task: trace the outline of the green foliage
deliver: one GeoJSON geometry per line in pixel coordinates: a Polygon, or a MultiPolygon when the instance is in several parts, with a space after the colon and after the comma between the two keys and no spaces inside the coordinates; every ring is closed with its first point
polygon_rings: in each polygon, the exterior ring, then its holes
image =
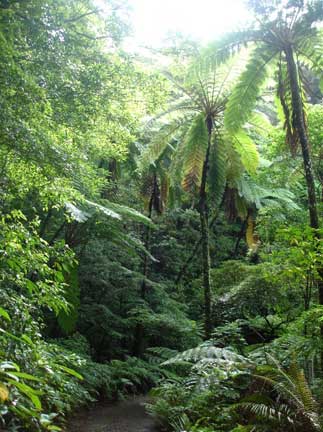
{"type": "Polygon", "coordinates": [[[270,64],[278,53],[278,50],[269,50],[264,44],[260,44],[253,51],[247,64],[246,68],[243,72],[236,86],[230,96],[225,113],[225,123],[227,130],[231,133],[237,133],[245,124],[249,119],[253,109],[261,92],[262,87],[265,82],[270,64]]]}
{"type": "Polygon", "coordinates": [[[210,151],[210,160],[209,167],[208,180],[210,192],[210,197],[216,208],[221,204],[222,198],[223,196],[227,178],[227,146],[225,141],[220,134],[215,134],[212,145],[210,151]]]}
{"type": "Polygon", "coordinates": [[[237,152],[241,156],[241,161],[246,170],[250,175],[255,174],[257,168],[259,163],[259,154],[256,146],[253,140],[242,130],[235,132],[232,138],[233,145],[237,152]]]}
{"type": "Polygon", "coordinates": [[[255,373],[255,381],[259,380],[259,384],[263,383],[263,391],[255,392],[234,406],[234,408],[250,413],[254,420],[250,421],[258,426],[257,430],[266,430],[268,423],[277,430],[297,430],[320,431],[321,427],[319,421],[318,409],[317,404],[313,397],[304,374],[295,361],[292,361],[288,369],[284,370],[275,359],[272,358],[273,365],[259,366],[255,373]],[[271,388],[274,394],[269,393],[271,388]]]}
{"type": "Polygon", "coordinates": [[[310,106],[322,100],[319,85],[322,80],[322,1],[249,1],[259,20],[251,28],[226,36],[205,49],[181,38],[149,59],[123,51],[123,38],[128,34],[123,1],[105,0],[103,14],[94,0],[0,1],[0,204],[0,429],[15,432],[65,430],[68,414],[87,404],[103,398],[113,400],[154,390],[148,409],[163,429],[178,432],[319,431],[322,401],[322,297],[322,231],[306,225],[308,178],[304,178],[298,147],[303,132],[311,141],[315,193],[320,196],[323,182],[322,156],[322,105],[310,106]],[[210,306],[210,339],[201,343],[202,323],[208,310],[210,306]],[[285,135],[296,159],[288,157],[285,135]],[[158,72],[158,63],[164,54],[163,73],[158,72]],[[294,62],[296,82],[291,80],[294,62]],[[296,96],[292,85],[299,87],[296,96]]]}
{"type": "Polygon", "coordinates": [[[184,190],[194,192],[199,187],[201,180],[203,166],[208,145],[208,134],[206,125],[204,115],[199,115],[193,120],[192,125],[188,131],[185,140],[185,148],[183,158],[183,178],[182,183],[184,190]]]}
{"type": "Polygon", "coordinates": [[[181,430],[184,424],[188,430],[197,431],[208,430],[208,426],[216,430],[228,430],[235,425],[235,421],[228,408],[233,401],[238,400],[240,392],[246,385],[250,365],[246,359],[230,349],[218,348],[209,343],[205,344],[177,355],[164,363],[166,365],[186,361],[194,362],[179,382],[164,381],[161,387],[153,390],[152,395],[158,399],[148,407],[150,411],[157,419],[160,425],[174,431],[181,430]]]}

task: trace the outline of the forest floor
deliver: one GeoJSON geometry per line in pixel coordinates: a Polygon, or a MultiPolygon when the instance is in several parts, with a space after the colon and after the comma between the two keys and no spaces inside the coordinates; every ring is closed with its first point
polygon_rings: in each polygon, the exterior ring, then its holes
{"type": "Polygon", "coordinates": [[[153,419],[146,413],[144,404],[148,402],[148,398],[143,396],[137,396],[115,404],[107,403],[100,403],[79,412],[72,418],[67,429],[68,432],[155,432],[156,430],[153,419]]]}

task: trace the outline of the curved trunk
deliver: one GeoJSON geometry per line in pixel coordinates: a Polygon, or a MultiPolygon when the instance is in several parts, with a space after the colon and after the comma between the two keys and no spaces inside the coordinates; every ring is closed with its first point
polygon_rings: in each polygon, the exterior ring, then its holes
{"type": "Polygon", "coordinates": [[[208,213],[206,187],[209,164],[209,158],[211,143],[211,137],[213,126],[212,118],[208,117],[206,121],[208,132],[208,143],[206,155],[203,166],[199,197],[199,207],[201,230],[201,243],[202,255],[203,277],[204,301],[204,317],[205,339],[209,339],[211,336],[212,327],[211,312],[211,294],[210,271],[209,239],[209,234],[208,213]]]}

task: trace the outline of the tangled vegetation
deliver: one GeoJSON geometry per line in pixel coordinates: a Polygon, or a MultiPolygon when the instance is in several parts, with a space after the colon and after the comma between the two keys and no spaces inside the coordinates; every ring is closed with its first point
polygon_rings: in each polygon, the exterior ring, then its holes
{"type": "Polygon", "coordinates": [[[146,407],[164,432],[313,432],[323,430],[323,252],[322,248],[323,130],[323,4],[321,0],[249,0],[248,5],[255,18],[248,28],[227,34],[206,46],[178,37],[160,50],[131,53],[124,42],[130,31],[123,0],[105,0],[103,14],[95,0],[0,0],[0,364],[0,427],[7,431],[68,431],[68,415],[100,399],[115,400],[150,391],[151,401],[146,407]]]}

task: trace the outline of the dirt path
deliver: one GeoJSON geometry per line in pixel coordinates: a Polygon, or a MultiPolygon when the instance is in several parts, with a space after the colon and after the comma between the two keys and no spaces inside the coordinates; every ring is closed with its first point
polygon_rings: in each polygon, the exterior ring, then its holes
{"type": "Polygon", "coordinates": [[[144,403],[147,402],[147,398],[143,397],[135,397],[131,399],[114,404],[101,403],[79,413],[70,423],[67,432],[156,432],[152,418],[149,417],[145,410],[144,403]]]}

